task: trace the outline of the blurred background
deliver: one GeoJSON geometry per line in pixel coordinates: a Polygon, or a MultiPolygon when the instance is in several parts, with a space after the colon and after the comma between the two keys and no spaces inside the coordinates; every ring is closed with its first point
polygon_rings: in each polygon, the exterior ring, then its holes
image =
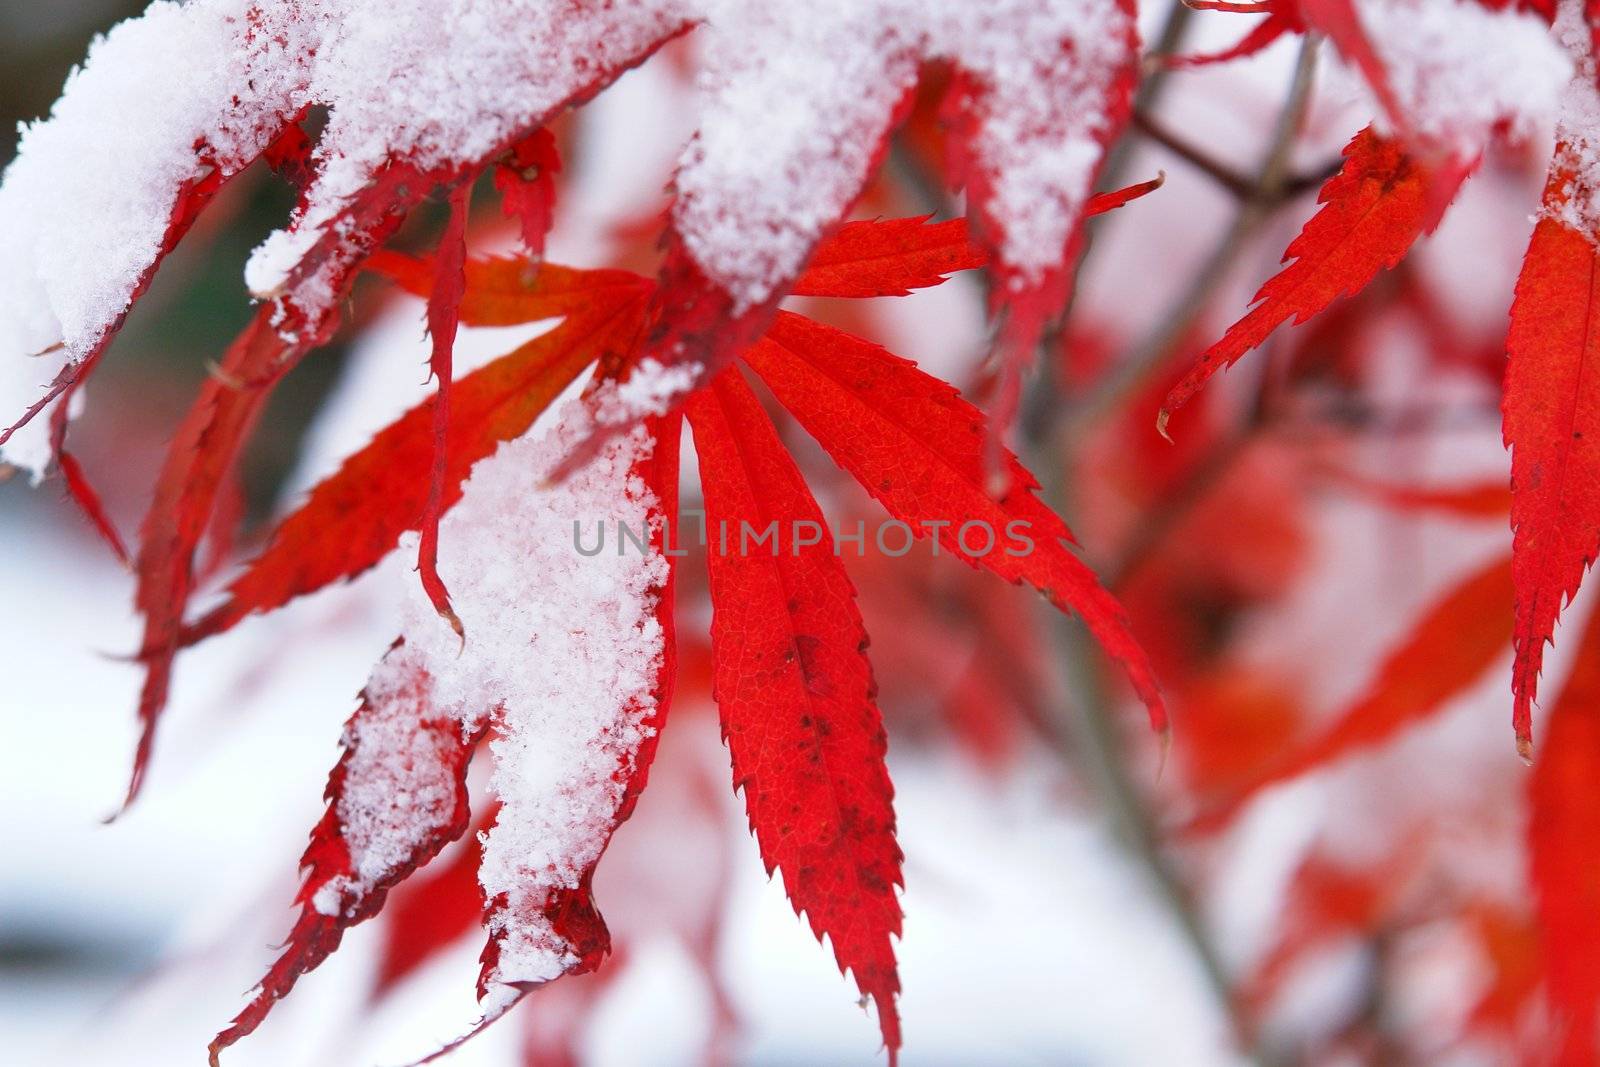
{"type": "MultiPolygon", "coordinates": [[[[1106,180],[1113,186],[1166,174],[1162,190],[1094,223],[1077,296],[1031,391],[1018,441],[1100,572],[1127,604],[1173,702],[1175,737],[1167,759],[1089,643],[1031,596],[941,557],[849,560],[873,645],[905,853],[904,1063],[1142,1065],[1533,1062],[1546,1029],[1524,851],[1526,775],[1507,730],[1510,603],[1499,565],[1510,549],[1497,398],[1506,314],[1549,139],[1494,154],[1433,239],[1359,297],[1275,338],[1173,421],[1174,445],[1154,434],[1157,401],[1188,362],[1242,312],[1314,205],[1315,191],[1373,109],[1356,80],[1324,53],[1293,141],[1271,143],[1301,49],[1288,38],[1252,59],[1154,79],[1106,180]],[[1285,181],[1264,189],[1257,175],[1277,147],[1287,152],[1285,181]],[[1442,600],[1430,644],[1405,648],[1442,600]]],[[[389,642],[409,565],[390,563],[186,653],[143,800],[112,827],[135,739],[132,581],[52,481],[0,486],[0,1034],[8,1064],[196,1063],[288,931],[299,856],[356,692],[389,642]]],[[[679,607],[684,679],[651,786],[599,869],[596,890],[619,950],[601,974],[553,985],[446,1062],[464,1064],[880,1063],[876,1025],[764,872],[730,782],[710,697],[703,571],[690,559],[679,607]]],[[[293,192],[266,173],[233,182],[166,265],[96,376],[72,440],[123,535],[135,533],[167,442],[213,360],[251,313],[240,273],[249,250],[288,216],[293,192]]],[[[426,1054],[470,1025],[480,936],[465,844],[445,853],[226,1058],[230,1064],[386,1064],[426,1054]]],[[[342,337],[287,378],[249,448],[227,526],[213,537],[206,566],[213,589],[306,488],[425,393],[422,305],[364,282],[342,337]]],[[[556,131],[565,156],[550,260],[648,270],[674,156],[693,127],[692,38],[656,57],[556,131]]],[[[964,276],[905,299],[806,306],[965,387],[983,388],[983,281],[964,276]]],[[[142,4],[0,0],[0,108],[8,122],[43,116],[91,37],[142,4]]],[[[939,182],[941,70],[929,68],[917,108],[859,214],[960,213],[939,182]]],[[[1150,49],[1194,53],[1232,44],[1253,18],[1183,12],[1156,0],[1140,13],[1150,49]]],[[[834,522],[873,516],[869,502],[791,426],[785,430],[834,522]]],[[[456,362],[468,370],[538,330],[465,330],[456,362]]],[[[483,195],[473,250],[510,249],[514,235],[483,195]]],[[[443,215],[433,204],[397,240],[426,248],[443,215]]],[[[1563,677],[1571,640],[1558,641],[1547,678],[1563,677]]]]}

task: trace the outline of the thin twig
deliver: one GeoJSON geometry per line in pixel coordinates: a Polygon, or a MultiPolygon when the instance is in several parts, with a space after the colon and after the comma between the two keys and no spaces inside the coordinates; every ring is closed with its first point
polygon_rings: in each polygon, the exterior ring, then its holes
{"type": "Polygon", "coordinates": [[[1132,127],[1141,134],[1191,165],[1242,201],[1255,196],[1257,191],[1256,183],[1239,171],[1217,159],[1205,150],[1178,136],[1152,115],[1136,109],[1132,117],[1132,127]]]}
{"type": "Polygon", "coordinates": [[[1308,107],[1314,76],[1318,38],[1309,34],[1302,43],[1287,101],[1281,111],[1254,185],[1261,192],[1241,199],[1234,218],[1186,289],[1153,332],[1124,359],[1101,387],[1073,406],[1074,437],[1136,392],[1170,360],[1229,273],[1250,239],[1280,205],[1294,143],[1308,107]]]}
{"type": "Polygon", "coordinates": [[[1287,178],[1277,190],[1268,190],[1236,169],[1212,156],[1209,152],[1176,134],[1154,116],[1138,110],[1132,116],[1133,129],[1196,168],[1239,200],[1261,199],[1263,208],[1269,209],[1322,185],[1342,166],[1342,160],[1336,160],[1307,172],[1287,178]]]}

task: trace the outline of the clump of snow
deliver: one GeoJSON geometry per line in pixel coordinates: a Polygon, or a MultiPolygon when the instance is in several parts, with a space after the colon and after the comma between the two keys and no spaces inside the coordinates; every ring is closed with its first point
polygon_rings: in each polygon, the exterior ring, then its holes
{"type": "Polygon", "coordinates": [[[1558,153],[1551,172],[1565,177],[1566,183],[1557,196],[1546,195],[1543,212],[1600,242],[1600,84],[1583,0],[1562,0],[1557,11],[1554,32],[1573,60],[1573,72],[1562,97],[1556,132],[1558,153]]]}
{"type": "Polygon", "coordinates": [[[696,385],[701,368],[687,364],[665,365],[652,357],[640,361],[626,380],[607,384],[595,398],[594,416],[598,424],[608,426],[627,425],[648,416],[666,414],[674,400],[685,395],[696,385]]]}
{"type": "Polygon", "coordinates": [[[1569,59],[1538,17],[1509,10],[1494,11],[1475,0],[1359,0],[1358,9],[1363,28],[1385,67],[1391,88],[1415,135],[1468,156],[1480,152],[1499,127],[1512,139],[1523,140],[1548,129],[1573,68],[1569,59]]]}
{"type": "MultiPolygon", "coordinates": [[[[244,19],[248,0],[214,0],[195,4],[154,3],[142,17],[124,22],[93,44],[85,64],[73,72],[47,120],[23,126],[16,154],[0,185],[0,384],[0,426],[8,425],[41,396],[67,363],[81,359],[96,347],[127,306],[138,284],[158,256],[179,190],[214,168],[231,172],[264,148],[288,103],[295,76],[266,58],[275,50],[270,42],[249,42],[244,19]]],[[[48,417],[41,417],[0,449],[0,458],[40,474],[50,459],[48,417]]]]}
{"type": "Polygon", "coordinates": [[[411,863],[429,841],[439,838],[454,819],[457,803],[459,754],[462,742],[453,717],[442,722],[434,708],[431,678],[409,662],[391,665],[392,653],[375,672],[365,693],[363,707],[351,721],[341,742],[346,752],[343,784],[335,805],[340,835],[349,850],[351,874],[328,879],[317,891],[311,903],[321,914],[336,915],[366,900],[377,885],[411,863]]]}
{"type": "Polygon", "coordinates": [[[574,522],[621,524],[636,532],[649,528],[658,502],[634,469],[653,445],[643,426],[611,438],[592,461],[549,488],[541,482],[591,429],[582,401],[568,403],[552,432],[506,444],[476,467],[461,499],[442,521],[439,568],[466,631],[464,646],[423,595],[414,589],[406,605],[405,642],[378,669],[382,677],[430,676],[432,706],[472,731],[487,714],[494,724],[492,788],[503,803],[496,823],[486,836],[480,879],[487,899],[503,901],[488,922],[501,954],[491,981],[506,984],[550,980],[570,966],[573,954],[540,911],[553,892],[574,887],[603,850],[623,799],[627,770],[650,732],[665,635],[655,614],[656,592],[668,576],[667,561],[655,551],[580,555],[573,543],[574,522]]]}
{"type": "Polygon", "coordinates": [[[829,0],[803,4],[700,0],[703,112],[697,136],[682,159],[674,219],[693,258],[732,295],[740,309],[760,303],[800,269],[814,242],[856,196],[897,105],[914,83],[919,61],[945,57],[958,63],[980,86],[974,155],[993,192],[988,210],[1002,233],[1001,259],[1029,280],[1059,262],[1091,186],[1111,120],[1104,103],[1107,88],[1133,56],[1132,16],[1111,0],[829,0]]]}

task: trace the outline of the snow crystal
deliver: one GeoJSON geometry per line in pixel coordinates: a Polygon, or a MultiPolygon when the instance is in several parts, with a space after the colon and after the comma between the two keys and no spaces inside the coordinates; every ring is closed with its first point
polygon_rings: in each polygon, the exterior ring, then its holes
{"type": "Polygon", "coordinates": [[[1600,89],[1583,0],[1561,0],[1555,24],[1556,35],[1573,60],[1574,71],[1562,97],[1557,126],[1558,157],[1552,165],[1552,172],[1567,176],[1567,185],[1555,203],[1547,196],[1544,211],[1573,229],[1600,241],[1600,89]]]}
{"type": "Polygon", "coordinates": [[[1493,11],[1475,0],[1361,0],[1358,7],[1362,24],[1386,68],[1389,83],[1403,112],[1416,126],[1414,134],[1468,156],[1479,153],[1502,123],[1511,138],[1521,140],[1544,131],[1554,116],[1572,65],[1538,17],[1507,10],[1493,11]]]}
{"type": "Polygon", "coordinates": [[[502,949],[494,980],[504,984],[554,979],[572,962],[570,949],[543,918],[541,908],[552,892],[575,887],[602,850],[625,792],[622,774],[649,733],[664,640],[652,593],[667,577],[667,562],[656,552],[581,556],[572,543],[574,523],[620,523],[637,532],[647,527],[657,500],[632,466],[647,455],[651,441],[642,426],[610,439],[593,461],[550,488],[540,483],[589,428],[585,406],[576,400],[565,407],[554,431],[504,445],[476,467],[461,500],[442,521],[439,569],[466,630],[464,646],[418,590],[406,604],[405,643],[380,666],[379,675],[404,680],[420,669],[432,677],[431,704],[473,729],[487,713],[496,725],[491,786],[503,803],[495,826],[487,833],[480,879],[487,898],[505,897],[489,924],[502,949]]]}

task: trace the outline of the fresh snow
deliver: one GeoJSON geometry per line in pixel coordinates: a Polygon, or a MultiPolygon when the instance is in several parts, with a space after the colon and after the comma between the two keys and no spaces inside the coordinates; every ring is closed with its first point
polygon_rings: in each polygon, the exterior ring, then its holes
{"type": "Polygon", "coordinates": [[[1565,175],[1568,183],[1558,203],[1547,197],[1543,211],[1594,240],[1600,240],[1600,89],[1583,0],[1561,0],[1555,24],[1556,35],[1572,57],[1575,69],[1562,97],[1557,129],[1558,155],[1551,172],[1565,175]]]}
{"type": "Polygon", "coordinates": [[[1538,17],[1509,10],[1493,11],[1477,0],[1359,0],[1358,9],[1362,25],[1386,69],[1390,86],[1413,129],[1412,134],[1468,157],[1479,154],[1499,129],[1516,141],[1546,132],[1571,74],[1572,63],[1538,17]]]}
{"type": "Polygon", "coordinates": [[[1132,15],[1110,0],[822,0],[805,4],[699,0],[706,22],[701,35],[703,61],[698,80],[704,102],[699,131],[682,160],[674,218],[693,257],[744,307],[758,304],[801,268],[813,244],[858,193],[898,103],[915,82],[919,61],[938,57],[955,60],[979,86],[974,157],[994,194],[989,209],[1001,232],[1001,258],[1029,282],[1060,261],[1089,193],[1111,122],[1102,99],[1123,66],[1132,61],[1132,15]]]}
{"type": "MultiPolygon", "coordinates": [[[[493,982],[504,985],[551,980],[572,964],[571,952],[540,912],[551,892],[574,887],[603,850],[623,799],[628,769],[649,732],[664,644],[654,591],[667,579],[667,561],[655,551],[581,555],[574,546],[574,522],[622,524],[637,532],[649,528],[658,501],[632,467],[650,454],[649,434],[640,426],[607,441],[594,460],[551,487],[541,482],[589,427],[585,404],[573,400],[550,432],[513,441],[476,466],[460,502],[446,515],[441,528],[439,569],[466,630],[464,644],[438,616],[425,594],[414,588],[405,608],[404,643],[380,665],[371,686],[409,685],[419,672],[431,677],[430,705],[473,730],[487,714],[495,727],[491,788],[503,804],[495,825],[486,835],[480,879],[487,900],[502,900],[488,923],[501,948],[493,982]]],[[[382,820],[391,808],[376,798],[382,820]]]]}
{"type": "MultiPolygon", "coordinates": [[[[801,267],[812,245],[860,191],[884,131],[923,58],[953,57],[976,82],[974,164],[993,196],[985,207],[1006,263],[1028,281],[1060,260],[1090,187],[1110,121],[1101,95],[1131,54],[1131,15],[1109,0],[824,0],[806,5],[725,0],[319,0],[267,5],[241,0],[159,1],[97,42],[46,120],[27,127],[0,191],[0,404],[9,423],[67,364],[91,353],[117,321],[159,255],[179,189],[217,168],[230,174],[258,154],[286,119],[311,106],[327,107],[330,118],[316,150],[316,175],[295,218],[261,244],[246,267],[245,285],[257,298],[281,300],[313,319],[331,308],[352,258],[350,209],[386,163],[401,159],[423,169],[476,166],[576,94],[582,95],[686,26],[699,24],[701,121],[680,162],[675,222],[692,257],[742,307],[764,302],[801,267]],[[320,245],[334,254],[307,258],[320,245]]],[[[0,459],[42,473],[50,452],[42,423],[0,447],[0,459]]]]}
{"type": "Polygon", "coordinates": [[[454,771],[459,744],[453,731],[421,726],[440,717],[434,706],[431,679],[422,670],[387,667],[387,657],[366,688],[363,709],[353,718],[341,742],[348,755],[336,808],[340,835],[349,850],[352,874],[332,877],[319,888],[311,902],[321,914],[336,915],[369,899],[376,886],[413,861],[419,850],[451,823],[456,806],[458,784],[454,771]]]}

